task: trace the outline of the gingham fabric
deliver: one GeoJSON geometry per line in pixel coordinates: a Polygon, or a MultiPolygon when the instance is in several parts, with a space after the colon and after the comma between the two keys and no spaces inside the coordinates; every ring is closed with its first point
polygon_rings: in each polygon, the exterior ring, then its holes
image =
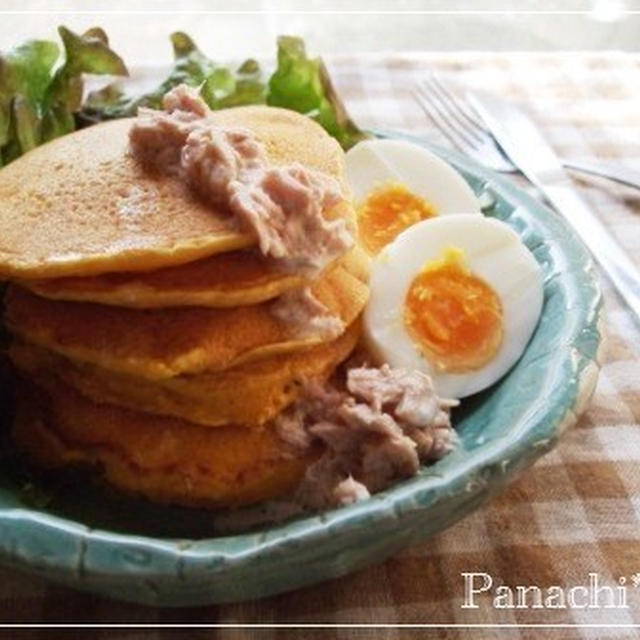
{"type": "MultiPolygon", "coordinates": [[[[640,588],[631,580],[640,568],[640,328],[603,277],[609,347],[590,408],[558,446],[488,505],[439,535],[379,565],[344,578],[259,601],[183,610],[160,610],[108,601],[48,584],[11,571],[0,572],[1,622],[209,623],[444,624],[601,624],[600,628],[457,628],[430,630],[391,628],[372,630],[340,629],[295,632],[296,637],[349,638],[355,637],[398,638],[640,638],[640,630],[614,626],[640,622],[640,588]],[[487,572],[498,585],[568,586],[588,584],[588,573],[597,573],[601,584],[616,585],[623,576],[627,583],[627,609],[495,609],[489,598],[478,597],[479,609],[463,609],[463,572],[487,572]]],[[[447,145],[411,97],[413,84],[431,68],[456,87],[483,88],[520,103],[540,125],[558,152],[572,158],[615,160],[640,170],[640,55],[608,54],[487,54],[465,53],[350,57],[331,60],[332,75],[353,117],[362,126],[401,130],[447,145]]],[[[640,193],[601,179],[576,177],[575,185],[640,267],[640,193]]],[[[184,637],[274,638],[294,636],[293,629],[251,630],[183,631],[184,637]]],[[[161,637],[166,631],[119,630],[118,637],[161,637]]],[[[83,632],[77,637],[112,637],[112,630],[83,632]]],[[[46,632],[31,630],[31,638],[46,632]]]]}

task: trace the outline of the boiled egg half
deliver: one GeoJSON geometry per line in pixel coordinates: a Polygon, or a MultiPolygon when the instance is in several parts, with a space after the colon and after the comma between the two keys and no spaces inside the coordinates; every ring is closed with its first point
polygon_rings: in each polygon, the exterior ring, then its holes
{"type": "Polygon", "coordinates": [[[423,220],[455,213],[481,213],[479,201],[469,186],[459,173],[443,160],[423,147],[406,141],[385,139],[361,141],[346,153],[345,175],[354,197],[357,212],[360,242],[371,254],[376,254],[405,229],[423,220]]]}
{"type": "Polygon", "coordinates": [[[521,356],[538,322],[543,304],[543,279],[539,264],[514,231],[502,221],[472,214],[461,214],[425,220],[408,228],[381,251],[373,261],[370,284],[371,296],[364,314],[364,335],[370,351],[379,364],[387,363],[394,367],[420,370],[431,376],[438,394],[445,397],[462,398],[486,388],[502,377],[521,356]]]}

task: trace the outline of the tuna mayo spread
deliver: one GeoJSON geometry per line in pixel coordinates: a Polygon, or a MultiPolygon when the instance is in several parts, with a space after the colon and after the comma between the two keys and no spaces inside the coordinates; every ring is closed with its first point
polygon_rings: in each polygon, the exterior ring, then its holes
{"type": "Polygon", "coordinates": [[[134,156],[166,171],[182,176],[209,202],[229,209],[238,227],[255,234],[262,254],[278,261],[284,269],[316,275],[332,261],[346,252],[355,243],[344,219],[326,220],[322,212],[342,201],[339,184],[332,177],[296,163],[284,166],[273,166],[268,163],[264,148],[249,131],[238,128],[221,128],[210,120],[211,111],[193,88],[181,85],[166,93],[163,100],[163,110],[140,109],[137,119],[130,131],[130,147],[134,156]]]}
{"type": "Polygon", "coordinates": [[[395,481],[412,476],[417,472],[421,462],[429,462],[441,458],[453,448],[456,437],[450,423],[450,409],[459,403],[454,400],[441,399],[436,395],[429,377],[421,372],[396,369],[384,365],[379,368],[362,366],[347,369],[345,388],[310,386],[304,397],[275,420],[279,435],[291,446],[303,450],[320,441],[324,446],[324,454],[310,466],[296,496],[296,501],[306,508],[317,509],[355,502],[387,487],[395,481]]]}
{"type": "Polygon", "coordinates": [[[416,475],[421,462],[433,462],[450,452],[458,440],[450,421],[450,410],[459,402],[440,398],[435,394],[430,378],[421,372],[393,369],[386,364],[379,368],[366,366],[346,366],[345,377],[326,386],[309,385],[303,398],[276,417],[274,425],[286,445],[282,455],[291,455],[309,450],[321,442],[323,454],[309,466],[292,499],[266,502],[251,508],[220,513],[215,517],[215,525],[221,532],[235,532],[302,514],[354,503],[388,487],[396,481],[416,475]]]}

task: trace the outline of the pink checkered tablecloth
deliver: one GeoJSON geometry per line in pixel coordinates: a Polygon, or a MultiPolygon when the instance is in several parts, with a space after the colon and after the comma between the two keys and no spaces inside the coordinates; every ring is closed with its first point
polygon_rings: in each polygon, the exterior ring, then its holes
{"type": "MultiPolygon", "coordinates": [[[[0,622],[214,623],[445,624],[605,624],[601,628],[499,629],[456,628],[433,630],[402,629],[299,631],[284,629],[181,632],[187,637],[271,638],[275,637],[390,638],[639,638],[640,630],[614,626],[640,622],[640,587],[634,588],[632,578],[640,579],[640,328],[605,279],[601,278],[605,295],[608,336],[607,354],[591,406],[557,448],[528,470],[497,498],[447,531],[377,566],[349,576],[292,593],[257,601],[187,610],[159,610],[109,601],[78,593],[7,570],[0,571],[0,622]],[[478,609],[463,608],[464,572],[485,572],[498,584],[552,586],[589,585],[589,573],[597,573],[600,584],[617,585],[626,577],[628,608],[497,609],[488,597],[478,597],[478,609]]],[[[486,89],[520,103],[538,123],[558,152],[570,158],[615,160],[640,170],[640,55],[615,53],[591,54],[433,54],[339,57],[329,61],[334,81],[358,125],[409,132],[446,145],[411,96],[414,83],[430,68],[455,86],[486,89]]],[[[576,177],[575,185],[640,267],[640,193],[601,179],[576,177]]],[[[157,637],[166,631],[118,630],[118,638],[157,637]]],[[[82,631],[78,637],[112,637],[114,630],[82,631]]],[[[46,632],[28,631],[35,638],[46,632]]]]}

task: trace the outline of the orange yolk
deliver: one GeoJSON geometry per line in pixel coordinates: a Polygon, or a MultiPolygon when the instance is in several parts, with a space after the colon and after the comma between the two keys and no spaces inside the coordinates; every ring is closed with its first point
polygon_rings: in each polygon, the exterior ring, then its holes
{"type": "Polygon", "coordinates": [[[437,215],[432,205],[425,200],[413,194],[403,185],[399,183],[391,183],[375,189],[358,208],[358,221],[360,237],[363,244],[370,253],[376,254],[402,231],[418,222],[437,215]]]}
{"type": "Polygon", "coordinates": [[[501,344],[503,335],[502,305],[495,291],[484,281],[471,273],[464,263],[462,250],[448,247],[440,259],[427,263],[411,283],[405,300],[404,321],[409,332],[436,370],[443,372],[460,372],[478,369],[492,359],[501,344]]]}

